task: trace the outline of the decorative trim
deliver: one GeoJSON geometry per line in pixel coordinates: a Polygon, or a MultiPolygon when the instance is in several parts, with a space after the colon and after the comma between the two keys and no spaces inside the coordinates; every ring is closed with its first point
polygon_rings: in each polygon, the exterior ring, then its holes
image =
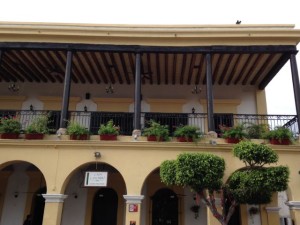
{"type": "Polygon", "coordinates": [[[265,207],[265,211],[266,209],[267,213],[274,212],[280,212],[278,211],[282,208],[280,207],[265,207]]]}
{"type": "Polygon", "coordinates": [[[141,204],[142,200],[144,199],[144,195],[123,195],[124,199],[125,199],[127,204],[141,204]]]}
{"type": "Polygon", "coordinates": [[[59,203],[64,202],[64,201],[68,196],[69,195],[57,194],[42,194],[42,195],[45,199],[46,204],[47,202],[50,203],[59,203]]]}
{"type": "Polygon", "coordinates": [[[287,202],[286,203],[286,204],[290,209],[291,210],[295,209],[298,210],[300,209],[300,201],[289,201],[287,202]]]}

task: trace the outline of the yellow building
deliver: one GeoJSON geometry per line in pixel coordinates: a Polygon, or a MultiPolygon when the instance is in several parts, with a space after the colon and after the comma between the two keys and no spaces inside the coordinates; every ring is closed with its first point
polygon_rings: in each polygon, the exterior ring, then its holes
{"type": "MultiPolygon", "coordinates": [[[[168,125],[172,133],[179,124],[197,125],[203,132],[214,131],[219,132],[219,125],[233,126],[242,122],[267,123],[272,127],[285,125],[298,134],[300,114],[300,91],[296,57],[298,44],[300,40],[300,30],[294,29],[294,25],[262,25],[160,26],[56,24],[40,23],[0,23],[0,117],[14,116],[21,122],[24,130],[37,115],[51,114],[51,129],[59,131],[45,136],[43,140],[27,140],[22,133],[18,139],[0,139],[0,225],[20,225],[30,213],[33,225],[149,225],[173,224],[171,225],[219,224],[201,202],[198,215],[190,209],[195,203],[194,194],[187,188],[165,186],[159,180],[159,166],[164,160],[175,159],[181,152],[210,152],[226,159],[225,181],[233,171],[243,167],[242,163],[231,155],[232,145],[210,133],[199,144],[178,142],[174,139],[167,142],[150,142],[138,135],[148,120],[154,119],[168,125]],[[267,115],[265,88],[287,62],[291,65],[290,75],[293,79],[297,115],[285,116],[267,115]],[[92,132],[89,140],[69,140],[69,136],[64,134],[67,120],[79,122],[92,132]],[[111,119],[119,126],[121,134],[116,141],[100,141],[97,133],[99,126],[111,119]],[[100,186],[87,186],[86,172],[98,172],[96,182],[100,186]]],[[[272,204],[259,206],[241,205],[238,209],[233,224],[249,225],[254,224],[270,225],[289,224],[293,220],[295,225],[300,225],[300,193],[299,160],[300,148],[298,142],[291,145],[271,145],[279,155],[281,165],[288,165],[291,173],[288,191],[274,195],[272,204]],[[252,208],[259,207],[259,212],[252,215],[252,208]]]]}

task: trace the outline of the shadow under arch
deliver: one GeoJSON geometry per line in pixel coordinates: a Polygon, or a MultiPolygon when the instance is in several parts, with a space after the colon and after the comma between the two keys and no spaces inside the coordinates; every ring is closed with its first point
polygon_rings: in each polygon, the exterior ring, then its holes
{"type": "Polygon", "coordinates": [[[90,163],[86,163],[79,166],[70,173],[68,177],[64,182],[64,194],[69,196],[64,200],[62,219],[62,225],[76,224],[99,224],[98,222],[99,216],[103,219],[107,219],[103,214],[96,210],[99,215],[93,215],[96,213],[94,208],[103,209],[102,203],[104,202],[105,198],[97,198],[97,196],[108,196],[112,200],[105,203],[110,204],[115,203],[110,206],[116,209],[116,213],[111,212],[109,221],[117,221],[116,224],[120,224],[124,221],[125,209],[125,201],[122,201],[123,197],[127,192],[125,181],[121,173],[116,168],[109,164],[101,162],[99,163],[92,162],[90,163]],[[102,186],[84,187],[84,181],[86,172],[96,172],[94,171],[103,172],[107,172],[107,186],[102,186]],[[113,200],[117,198],[117,201],[113,200]]]}
{"type": "Polygon", "coordinates": [[[95,225],[116,225],[117,223],[118,200],[118,196],[116,191],[114,189],[110,188],[100,188],[102,189],[98,190],[94,196],[93,201],[92,223],[90,224],[95,225]]]}
{"type": "Polygon", "coordinates": [[[168,188],[162,188],[158,190],[157,190],[153,196],[151,197],[152,203],[152,214],[151,219],[152,225],[165,225],[167,224],[178,225],[178,213],[179,205],[178,198],[175,192],[172,190],[168,188]]]}
{"type": "Polygon", "coordinates": [[[42,224],[44,208],[39,206],[44,205],[45,199],[40,195],[46,193],[46,181],[44,176],[40,169],[36,166],[30,162],[17,160],[14,160],[5,162],[0,165],[0,191],[3,196],[0,201],[0,205],[1,223],[4,224],[16,223],[17,224],[23,224],[23,220],[28,216],[26,215],[31,215],[31,218],[35,217],[35,218],[39,217],[39,223],[32,223],[34,224],[42,224]],[[38,206],[35,201],[36,197],[40,198],[41,205],[38,206]]]}

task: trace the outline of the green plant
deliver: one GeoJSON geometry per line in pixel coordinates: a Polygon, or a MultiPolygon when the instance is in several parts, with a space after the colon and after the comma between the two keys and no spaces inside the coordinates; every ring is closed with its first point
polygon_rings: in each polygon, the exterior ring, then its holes
{"type": "Polygon", "coordinates": [[[101,124],[99,130],[98,129],[98,134],[102,135],[105,134],[118,135],[119,133],[119,127],[114,125],[113,120],[109,120],[106,124],[105,126],[105,124],[101,124]]]}
{"type": "Polygon", "coordinates": [[[245,124],[238,124],[238,125],[221,130],[223,132],[222,137],[225,138],[232,138],[241,139],[239,140],[246,138],[247,138],[247,134],[245,126],[245,124]]]}
{"type": "Polygon", "coordinates": [[[174,136],[177,137],[185,137],[185,138],[187,141],[190,137],[193,141],[197,141],[203,137],[203,135],[199,128],[195,126],[185,125],[186,126],[181,126],[177,127],[175,131],[174,132],[174,136]]]}
{"type": "Polygon", "coordinates": [[[246,124],[246,131],[248,135],[248,138],[253,139],[258,139],[263,138],[266,132],[268,132],[269,128],[268,124],[260,124],[248,123],[250,124],[246,124]]]}
{"type": "Polygon", "coordinates": [[[4,133],[19,134],[21,131],[21,127],[22,127],[20,122],[14,117],[5,117],[0,119],[0,133],[4,133]]]}
{"type": "Polygon", "coordinates": [[[36,134],[34,133],[43,134],[48,134],[50,130],[49,131],[48,125],[49,121],[47,116],[46,115],[42,115],[44,116],[41,116],[34,118],[29,126],[25,129],[25,133],[30,134],[36,134]]]}
{"type": "Polygon", "coordinates": [[[160,168],[160,175],[161,181],[167,185],[177,185],[190,188],[197,193],[197,194],[211,211],[213,216],[223,225],[227,225],[238,204],[265,204],[269,203],[274,192],[286,190],[288,186],[289,176],[289,169],[285,166],[268,166],[264,167],[264,165],[278,162],[278,155],[269,147],[262,144],[257,144],[247,141],[235,145],[233,151],[234,155],[244,162],[247,166],[232,173],[225,184],[223,178],[225,170],[225,160],[219,156],[207,153],[180,153],[175,160],[166,160],[161,163],[160,168]],[[216,207],[216,196],[221,197],[221,205],[228,204],[228,210],[218,211],[216,207]]]}
{"type": "Polygon", "coordinates": [[[155,136],[157,141],[158,141],[162,138],[164,140],[168,140],[169,136],[169,130],[167,125],[161,125],[160,123],[153,121],[155,120],[150,120],[149,123],[149,127],[145,128],[143,131],[143,135],[148,137],[151,136],[155,136]]]}
{"type": "Polygon", "coordinates": [[[89,130],[88,132],[87,128],[80,124],[76,122],[68,122],[67,130],[66,131],[68,135],[78,135],[76,136],[80,135],[89,134],[89,130]]]}
{"type": "Polygon", "coordinates": [[[276,126],[274,130],[271,130],[265,133],[264,138],[265,139],[269,139],[269,140],[273,139],[277,139],[280,143],[281,142],[286,139],[287,141],[288,139],[291,143],[293,140],[293,133],[287,128],[278,126],[277,128],[276,126]]]}

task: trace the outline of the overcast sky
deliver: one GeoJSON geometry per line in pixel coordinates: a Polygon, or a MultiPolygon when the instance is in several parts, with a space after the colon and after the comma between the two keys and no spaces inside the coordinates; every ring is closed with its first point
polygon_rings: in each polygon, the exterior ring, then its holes
{"type": "MultiPolygon", "coordinates": [[[[51,22],[80,23],[111,24],[235,24],[236,20],[241,20],[243,24],[295,24],[296,28],[300,29],[300,0],[251,0],[246,1],[240,0],[211,0],[207,1],[195,0],[152,0],[150,1],[140,0],[47,0],[0,0],[1,10],[0,17],[0,21],[51,22]]],[[[294,102],[290,68],[289,61],[279,75],[268,85],[267,89],[268,114],[295,114],[294,102]]],[[[298,70],[300,71],[300,52],[297,57],[298,70]]]]}

